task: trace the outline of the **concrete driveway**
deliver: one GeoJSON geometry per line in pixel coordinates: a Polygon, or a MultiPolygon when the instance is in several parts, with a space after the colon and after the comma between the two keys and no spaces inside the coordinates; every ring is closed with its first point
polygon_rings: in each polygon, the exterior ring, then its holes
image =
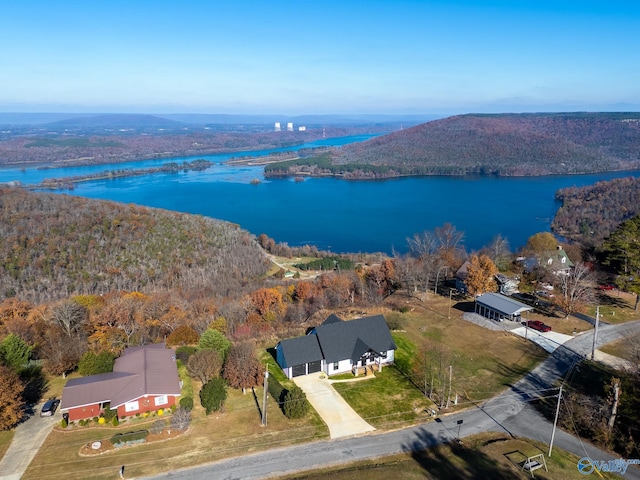
{"type": "Polygon", "coordinates": [[[325,375],[321,373],[316,373],[304,376],[296,377],[293,380],[305,393],[309,402],[318,413],[329,428],[330,438],[336,438],[362,434],[376,429],[370,425],[361,418],[336,391],[332,386],[329,380],[325,378],[320,377],[325,375]]]}
{"type": "Polygon", "coordinates": [[[553,353],[555,350],[568,341],[574,338],[573,336],[551,331],[547,332],[540,332],[533,329],[522,326],[511,330],[511,332],[522,337],[525,337],[529,340],[537,344],[550,353],[553,353]]]}
{"type": "Polygon", "coordinates": [[[46,438],[55,425],[61,420],[61,416],[58,411],[53,417],[40,417],[40,410],[44,404],[43,402],[30,408],[25,414],[29,417],[16,427],[15,434],[9,448],[0,462],[0,479],[5,480],[18,480],[26,470],[46,438]]]}

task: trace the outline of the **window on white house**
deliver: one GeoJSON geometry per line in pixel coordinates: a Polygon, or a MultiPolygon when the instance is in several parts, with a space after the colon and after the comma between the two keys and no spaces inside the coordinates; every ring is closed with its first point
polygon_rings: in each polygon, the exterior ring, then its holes
{"type": "Polygon", "coordinates": [[[163,395],[155,397],[155,406],[165,405],[168,403],[168,399],[167,395],[163,395]]]}
{"type": "Polygon", "coordinates": [[[334,362],[333,366],[333,370],[338,370],[339,366],[339,362],[334,362]]]}
{"type": "Polygon", "coordinates": [[[138,401],[135,401],[131,402],[125,403],[125,412],[130,412],[134,411],[139,410],[139,403],[138,401]]]}

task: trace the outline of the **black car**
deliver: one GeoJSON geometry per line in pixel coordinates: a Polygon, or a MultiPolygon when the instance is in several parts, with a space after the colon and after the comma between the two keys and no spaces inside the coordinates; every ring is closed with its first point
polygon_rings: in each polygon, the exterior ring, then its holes
{"type": "Polygon", "coordinates": [[[41,417],[48,416],[53,416],[60,402],[59,400],[55,399],[51,399],[46,402],[42,408],[40,415],[41,417]]]}

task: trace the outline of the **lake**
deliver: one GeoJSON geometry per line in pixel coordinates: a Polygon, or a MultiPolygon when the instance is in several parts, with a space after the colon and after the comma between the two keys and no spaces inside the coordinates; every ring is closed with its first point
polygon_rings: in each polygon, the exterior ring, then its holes
{"type": "MultiPolygon", "coordinates": [[[[292,246],[309,244],[336,252],[407,252],[407,238],[448,222],[464,233],[464,243],[468,251],[477,250],[490,243],[498,233],[507,238],[513,251],[523,246],[532,234],[550,230],[550,223],[559,205],[553,195],[562,187],[590,185],[598,181],[628,176],[640,176],[640,172],[618,172],[593,175],[530,177],[412,177],[373,181],[348,181],[330,178],[308,178],[299,183],[291,179],[263,179],[263,166],[225,166],[218,163],[233,157],[244,155],[266,155],[275,151],[287,151],[324,145],[338,145],[364,140],[373,136],[358,136],[339,139],[326,139],[297,147],[222,155],[197,156],[217,163],[207,170],[120,178],[79,183],[71,194],[91,198],[105,199],[203,215],[232,222],[257,235],[264,233],[278,242],[285,242],[292,246]],[[250,182],[255,178],[262,179],[258,185],[250,182]]],[[[106,166],[77,167],[46,170],[0,170],[0,182],[19,180],[25,183],[36,183],[45,178],[84,174],[108,169],[143,168],[173,161],[180,162],[194,158],[180,158],[153,160],[106,166]]]]}

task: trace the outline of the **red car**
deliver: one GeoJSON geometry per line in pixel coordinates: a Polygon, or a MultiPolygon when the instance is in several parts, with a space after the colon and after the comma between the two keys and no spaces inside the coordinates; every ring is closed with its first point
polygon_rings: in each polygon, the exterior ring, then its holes
{"type": "Polygon", "coordinates": [[[541,332],[548,332],[552,330],[551,327],[537,320],[530,320],[526,322],[528,327],[541,332]]]}
{"type": "Polygon", "coordinates": [[[611,284],[606,284],[602,285],[600,285],[599,284],[598,289],[605,291],[608,291],[613,290],[616,288],[615,285],[611,284]]]}

